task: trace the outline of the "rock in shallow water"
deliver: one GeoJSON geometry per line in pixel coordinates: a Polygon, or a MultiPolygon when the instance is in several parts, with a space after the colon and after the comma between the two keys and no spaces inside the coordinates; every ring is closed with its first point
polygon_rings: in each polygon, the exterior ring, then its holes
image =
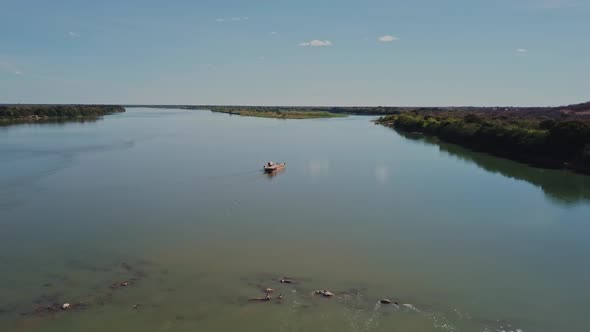
{"type": "Polygon", "coordinates": [[[335,295],[335,294],[327,290],[317,290],[316,289],[315,294],[324,296],[325,297],[331,297],[335,295]]]}

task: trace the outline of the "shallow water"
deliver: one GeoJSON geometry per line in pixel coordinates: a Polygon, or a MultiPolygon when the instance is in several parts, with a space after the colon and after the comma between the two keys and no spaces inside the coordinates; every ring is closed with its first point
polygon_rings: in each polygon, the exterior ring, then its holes
{"type": "Polygon", "coordinates": [[[404,134],[371,123],[368,117],[304,120],[285,120],[238,117],[204,111],[135,109],[87,123],[32,124],[0,127],[0,331],[336,331],[586,331],[590,273],[587,255],[590,250],[590,177],[562,171],[543,170],[473,152],[421,136],[404,134]],[[259,170],[268,159],[287,162],[286,170],[270,178],[259,170]],[[247,299],[261,297],[268,286],[284,296],[282,302],[251,303],[247,299]],[[54,312],[43,309],[55,302],[85,303],[71,310],[54,312]],[[337,294],[333,299],[310,295],[314,289],[328,289],[337,294]],[[399,302],[399,306],[377,303],[383,296],[399,302]],[[282,275],[296,279],[295,285],[277,282],[282,275]],[[113,282],[132,281],[130,286],[110,288],[113,282]]]}

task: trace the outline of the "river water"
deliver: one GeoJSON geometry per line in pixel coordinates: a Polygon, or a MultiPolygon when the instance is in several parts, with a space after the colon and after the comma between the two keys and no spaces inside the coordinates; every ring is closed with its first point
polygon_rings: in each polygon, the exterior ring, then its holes
{"type": "Polygon", "coordinates": [[[250,118],[199,111],[129,108],[126,113],[108,116],[96,122],[0,126],[0,331],[500,331],[587,331],[590,271],[590,177],[554,170],[543,170],[474,152],[417,135],[405,134],[371,123],[372,117],[296,120],[250,118]],[[271,177],[260,171],[267,160],[288,162],[285,170],[271,177]],[[270,302],[251,302],[247,299],[264,297],[266,287],[275,289],[270,302]],[[318,288],[335,292],[333,299],[312,295],[318,288]],[[73,304],[69,310],[53,309],[65,302],[73,304]],[[284,284],[277,281],[286,275],[296,283],[284,284]],[[378,303],[384,297],[400,305],[378,303]]]}

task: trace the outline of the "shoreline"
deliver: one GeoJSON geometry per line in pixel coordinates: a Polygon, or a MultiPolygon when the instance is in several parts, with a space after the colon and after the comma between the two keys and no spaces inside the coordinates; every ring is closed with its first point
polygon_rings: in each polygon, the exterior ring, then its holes
{"type": "Polygon", "coordinates": [[[29,123],[59,122],[66,121],[81,121],[86,120],[93,121],[105,115],[125,112],[125,107],[118,105],[42,105],[16,104],[14,105],[0,105],[0,125],[7,125],[29,123]]]}
{"type": "Polygon", "coordinates": [[[504,114],[498,115],[479,112],[403,112],[399,114],[381,117],[374,123],[392,128],[397,131],[405,133],[418,133],[431,137],[436,137],[442,141],[455,144],[472,150],[523,163],[533,167],[549,169],[565,169],[590,176],[590,119],[578,118],[563,118],[551,119],[541,116],[532,116],[518,117],[513,114],[504,114]]]}

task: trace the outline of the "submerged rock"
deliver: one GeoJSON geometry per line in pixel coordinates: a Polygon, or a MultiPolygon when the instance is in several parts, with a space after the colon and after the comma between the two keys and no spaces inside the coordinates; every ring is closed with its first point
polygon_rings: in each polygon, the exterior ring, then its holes
{"type": "Polygon", "coordinates": [[[282,278],[281,280],[280,278],[280,283],[285,283],[290,284],[295,282],[294,280],[287,278],[282,278]]]}
{"type": "Polygon", "coordinates": [[[273,298],[267,293],[264,297],[260,298],[253,298],[247,300],[250,302],[264,302],[269,301],[273,298]]]}
{"type": "Polygon", "coordinates": [[[263,302],[270,301],[270,298],[269,298],[263,297],[265,298],[253,298],[247,300],[250,302],[263,302]]]}
{"type": "Polygon", "coordinates": [[[126,271],[130,271],[133,270],[133,269],[130,264],[124,261],[120,263],[120,268],[121,268],[126,271]]]}
{"type": "Polygon", "coordinates": [[[128,281],[124,281],[120,282],[117,282],[111,285],[110,289],[117,289],[122,287],[126,287],[130,285],[130,282],[128,281]]]}
{"type": "Polygon", "coordinates": [[[317,295],[322,295],[324,297],[331,297],[335,295],[335,294],[327,290],[316,290],[315,293],[317,295]]]}

